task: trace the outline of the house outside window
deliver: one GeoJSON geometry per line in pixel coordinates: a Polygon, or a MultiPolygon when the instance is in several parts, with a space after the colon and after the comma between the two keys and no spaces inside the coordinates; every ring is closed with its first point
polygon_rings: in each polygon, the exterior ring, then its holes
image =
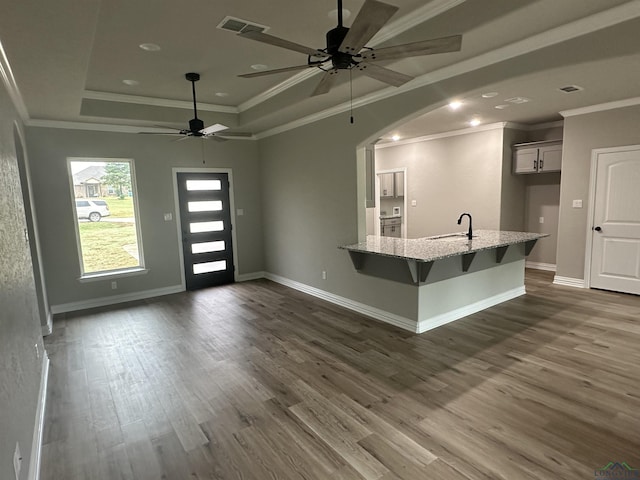
{"type": "Polygon", "coordinates": [[[68,158],[69,176],[71,185],[73,209],[75,213],[75,224],[82,279],[142,271],[144,266],[135,181],[133,159],[68,158]]]}

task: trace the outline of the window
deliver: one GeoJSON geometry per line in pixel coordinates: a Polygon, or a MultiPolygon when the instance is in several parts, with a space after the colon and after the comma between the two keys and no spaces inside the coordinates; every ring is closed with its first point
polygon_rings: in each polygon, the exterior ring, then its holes
{"type": "Polygon", "coordinates": [[[136,271],[144,269],[139,227],[133,161],[126,159],[84,159],[74,158],[69,160],[69,171],[74,199],[75,224],[80,258],[81,274],[83,278],[136,271]],[[96,192],[107,193],[104,197],[96,197],[96,192]]]}

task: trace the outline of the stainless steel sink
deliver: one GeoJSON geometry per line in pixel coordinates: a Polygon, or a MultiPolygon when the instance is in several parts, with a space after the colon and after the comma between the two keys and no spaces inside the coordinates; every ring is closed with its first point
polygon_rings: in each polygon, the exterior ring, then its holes
{"type": "MultiPolygon", "coordinates": [[[[467,239],[467,235],[464,233],[454,233],[452,234],[448,234],[430,237],[427,239],[432,240],[450,240],[463,239],[461,238],[467,239]]],[[[478,238],[475,236],[473,236],[473,238],[478,238]]]]}

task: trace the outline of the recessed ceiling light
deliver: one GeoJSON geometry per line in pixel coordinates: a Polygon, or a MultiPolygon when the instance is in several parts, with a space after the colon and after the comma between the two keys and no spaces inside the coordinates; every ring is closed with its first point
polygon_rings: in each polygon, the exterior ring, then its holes
{"type": "Polygon", "coordinates": [[[395,142],[399,140],[400,140],[400,136],[396,134],[391,137],[391,139],[395,142]]]}
{"type": "Polygon", "coordinates": [[[525,97],[515,97],[507,99],[506,99],[503,101],[515,104],[521,104],[526,103],[531,101],[531,100],[525,97]]]}
{"type": "Polygon", "coordinates": [[[269,67],[267,65],[263,64],[255,64],[250,66],[251,69],[260,71],[261,70],[265,70],[269,67]]]}
{"type": "Polygon", "coordinates": [[[470,121],[469,120],[469,125],[473,127],[480,125],[481,121],[479,119],[475,118],[470,121]]]}
{"type": "Polygon", "coordinates": [[[492,98],[498,95],[498,92],[489,92],[482,94],[482,98],[492,98]]]}
{"type": "Polygon", "coordinates": [[[502,104],[503,105],[498,105],[493,108],[498,109],[500,110],[505,109],[510,107],[510,105],[502,104]]]}
{"type": "Polygon", "coordinates": [[[219,97],[225,97],[229,96],[229,93],[225,92],[216,92],[215,95],[219,97]]]}
{"type": "Polygon", "coordinates": [[[157,51],[161,50],[161,47],[159,45],[152,43],[144,43],[139,45],[140,48],[146,51],[157,51]]]}
{"type": "Polygon", "coordinates": [[[458,101],[451,101],[448,106],[451,110],[455,110],[459,109],[462,105],[462,102],[458,101]]]}
{"type": "MultiPolygon", "coordinates": [[[[338,11],[339,10],[336,9],[332,10],[328,13],[328,17],[335,22],[338,22],[338,11]]],[[[343,8],[342,11],[343,20],[344,20],[348,19],[351,15],[351,11],[347,9],[343,8]]]]}
{"type": "Polygon", "coordinates": [[[136,80],[130,79],[126,79],[122,81],[125,84],[129,86],[134,86],[139,85],[140,82],[136,80]]]}

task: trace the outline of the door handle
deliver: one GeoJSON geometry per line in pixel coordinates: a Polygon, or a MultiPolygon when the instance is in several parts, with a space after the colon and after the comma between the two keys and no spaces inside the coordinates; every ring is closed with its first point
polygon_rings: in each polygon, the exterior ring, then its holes
{"type": "Polygon", "coordinates": [[[597,226],[592,229],[598,232],[601,232],[602,230],[603,229],[599,226],[597,226]]]}

